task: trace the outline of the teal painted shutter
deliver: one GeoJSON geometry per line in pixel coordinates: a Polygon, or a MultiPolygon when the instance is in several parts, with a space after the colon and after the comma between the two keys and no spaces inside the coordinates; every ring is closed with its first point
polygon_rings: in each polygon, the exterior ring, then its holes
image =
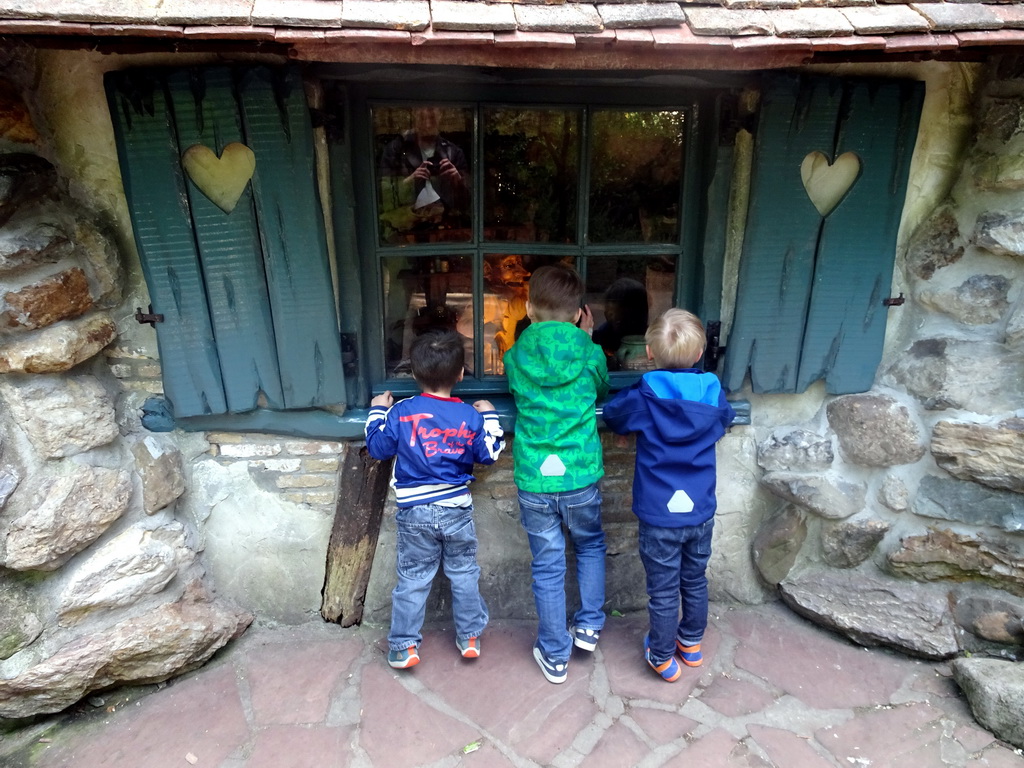
{"type": "Polygon", "coordinates": [[[220,370],[190,216],[168,100],[162,83],[145,76],[117,73],[108,78],[108,96],[121,162],[121,171],[135,236],[154,313],[163,315],[164,321],[155,325],[163,375],[164,391],[176,417],[221,413],[226,409],[220,370]]]}
{"type": "Polygon", "coordinates": [[[869,390],[881,355],[886,317],[881,303],[890,286],[896,238],[921,103],[921,90],[917,84],[849,81],[807,77],[781,81],[765,90],[757,132],[749,207],[734,320],[728,339],[724,379],[728,389],[739,389],[748,370],[754,393],[802,392],[811,382],[823,377],[831,394],[869,390]],[[799,173],[802,160],[816,150],[832,160],[847,150],[860,157],[862,172],[840,205],[823,219],[809,199],[799,173]]]}
{"type": "Polygon", "coordinates": [[[888,310],[881,302],[887,297],[891,286],[896,243],[924,93],[922,83],[865,84],[856,82],[847,87],[845,111],[840,125],[835,157],[851,151],[861,158],[861,175],[842,202],[824,221],[815,270],[815,280],[803,343],[797,390],[802,391],[813,382],[824,377],[828,393],[838,394],[867,391],[872,386],[882,350],[888,310]]]}
{"type": "MultiPolygon", "coordinates": [[[[271,408],[282,408],[285,404],[278,369],[278,363],[262,254],[252,201],[251,186],[247,186],[232,212],[227,215],[212,202],[189,180],[187,186],[193,224],[202,264],[229,412],[244,412],[256,407],[259,393],[263,392],[271,408]]],[[[219,157],[225,145],[235,142],[245,143],[230,71],[226,68],[176,72],[167,78],[173,105],[180,153],[194,145],[205,145],[219,157]]]]}
{"type": "Polygon", "coordinates": [[[116,73],[109,76],[108,87],[128,201],[155,312],[165,314],[165,323],[157,325],[165,390],[176,418],[253,410],[261,392],[270,408],[301,408],[345,402],[345,390],[336,310],[316,178],[311,126],[300,77],[295,71],[276,73],[264,67],[237,73],[224,67],[193,71],[116,73]],[[198,143],[219,154],[234,140],[247,144],[257,157],[254,177],[230,215],[217,208],[182,172],[181,154],[198,143]],[[148,83],[154,106],[138,96],[138,83],[148,83]],[[173,258],[173,271],[163,266],[173,258]],[[178,309],[169,316],[163,307],[178,309]]]}
{"type": "Polygon", "coordinates": [[[278,71],[258,67],[240,79],[244,127],[248,145],[257,155],[257,167],[253,182],[258,221],[263,247],[286,406],[291,408],[344,403],[346,390],[342,364],[340,336],[322,210],[318,190],[311,121],[301,79],[294,69],[278,71]]]}

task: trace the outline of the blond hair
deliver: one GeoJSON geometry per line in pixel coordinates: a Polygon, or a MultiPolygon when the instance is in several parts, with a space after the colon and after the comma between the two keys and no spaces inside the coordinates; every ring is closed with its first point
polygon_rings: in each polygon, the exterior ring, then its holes
{"type": "Polygon", "coordinates": [[[645,340],[658,368],[688,368],[693,366],[703,354],[706,344],[705,330],[699,318],[690,312],[676,308],[668,310],[651,323],[646,332],[645,340]]]}

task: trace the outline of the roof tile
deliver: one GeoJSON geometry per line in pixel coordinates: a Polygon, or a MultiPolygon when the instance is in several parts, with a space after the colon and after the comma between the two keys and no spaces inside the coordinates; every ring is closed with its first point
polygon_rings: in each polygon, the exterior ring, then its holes
{"type": "Polygon", "coordinates": [[[886,38],[882,36],[856,35],[848,36],[813,38],[811,43],[815,51],[834,51],[857,50],[886,49],[886,38]]]}
{"type": "Polygon", "coordinates": [[[929,31],[931,27],[927,19],[910,7],[902,5],[889,5],[864,8],[844,8],[840,10],[858,33],[869,35],[929,31]]]}
{"type": "Polygon", "coordinates": [[[654,41],[653,35],[650,29],[617,29],[615,32],[617,46],[654,46],[654,41]]]}
{"type": "Polygon", "coordinates": [[[0,32],[9,34],[42,35],[69,35],[92,36],[92,25],[85,23],[75,23],[30,19],[2,19],[0,23],[0,32]]]}
{"type": "Polygon", "coordinates": [[[184,26],[184,37],[194,39],[211,39],[274,40],[275,31],[273,27],[251,26],[243,26],[210,25],[206,26],[184,26]]]}
{"type": "Polygon", "coordinates": [[[648,29],[661,26],[672,26],[684,23],[685,17],[677,2],[652,2],[640,4],[618,4],[604,3],[597,6],[605,27],[613,29],[638,28],[648,29]]]}
{"type": "Polygon", "coordinates": [[[915,51],[934,51],[955,49],[959,47],[959,42],[953,34],[921,34],[909,35],[894,35],[886,38],[886,51],[892,53],[915,51]]]}
{"type": "Polygon", "coordinates": [[[782,38],[771,36],[773,37],[749,37],[732,39],[732,47],[738,52],[746,52],[769,49],[788,52],[804,52],[809,55],[814,51],[810,40],[806,38],[782,38]]]}
{"type": "Polygon", "coordinates": [[[285,43],[324,43],[326,34],[324,30],[311,29],[307,28],[276,28],[274,38],[276,42],[285,43]]]}
{"type": "Polygon", "coordinates": [[[517,29],[517,24],[514,9],[510,4],[470,2],[460,0],[431,0],[432,29],[436,30],[467,31],[507,31],[517,29]]]}
{"type": "Polygon", "coordinates": [[[680,27],[656,28],[652,31],[656,47],[697,49],[701,48],[716,49],[732,48],[732,38],[725,36],[697,35],[687,26],[680,27]]]}
{"type": "Polygon", "coordinates": [[[160,0],[140,0],[136,2],[126,3],[121,0],[55,0],[48,7],[50,18],[63,21],[86,21],[98,23],[118,22],[122,24],[137,24],[156,23],[160,0]]]}
{"type": "Polygon", "coordinates": [[[1019,46],[1024,45],[1024,30],[1018,29],[1004,29],[996,31],[977,31],[955,32],[956,37],[962,47],[969,47],[983,45],[1015,45],[1019,46]]]}
{"type": "Polygon", "coordinates": [[[567,33],[600,31],[603,27],[600,15],[592,4],[571,3],[557,6],[515,5],[514,8],[520,31],[527,32],[554,32],[567,33]]]}
{"type": "Polygon", "coordinates": [[[252,14],[252,23],[259,25],[270,25],[296,27],[318,27],[337,24],[342,14],[342,0],[254,0],[252,14]]]}
{"type": "Polygon", "coordinates": [[[182,26],[160,25],[148,25],[92,24],[92,33],[97,36],[126,36],[155,38],[162,37],[181,38],[185,34],[182,26]]]}
{"type": "Polygon", "coordinates": [[[341,26],[377,29],[388,29],[404,31],[423,31],[430,25],[430,8],[427,0],[344,0],[341,15],[341,26]]]}
{"type": "Polygon", "coordinates": [[[690,28],[698,35],[727,36],[762,35],[773,34],[773,29],[767,13],[761,10],[731,10],[719,8],[687,8],[686,15],[690,28]]]}
{"type": "Polygon", "coordinates": [[[578,47],[589,46],[605,46],[613,44],[616,38],[615,30],[606,29],[599,32],[587,33],[576,33],[575,37],[578,47]]]}
{"type": "Polygon", "coordinates": [[[930,21],[933,29],[940,31],[992,29],[999,29],[1002,25],[1002,20],[991,10],[986,6],[979,3],[965,4],[949,3],[945,2],[937,3],[914,3],[909,6],[921,13],[930,21]]]}
{"type": "Polygon", "coordinates": [[[575,48],[575,35],[555,32],[526,32],[516,31],[514,32],[494,32],[495,45],[510,47],[542,47],[575,48]]]}
{"type": "Polygon", "coordinates": [[[29,20],[34,19],[52,19],[52,6],[49,7],[39,0],[7,0],[0,9],[0,18],[5,18],[29,20]]]}
{"type": "Polygon", "coordinates": [[[1024,5],[1016,4],[1011,5],[1003,5],[991,6],[990,9],[1002,22],[1005,27],[1019,28],[1024,27],[1024,5]]]}
{"type": "Polygon", "coordinates": [[[253,0],[204,0],[200,2],[193,0],[163,0],[158,9],[157,16],[160,23],[188,25],[244,25],[250,23],[253,7],[253,0]]]}
{"type": "Polygon", "coordinates": [[[758,9],[763,10],[774,9],[797,8],[801,6],[801,0],[723,0],[721,5],[726,8],[735,10],[746,9],[758,9]]]}
{"type": "Polygon", "coordinates": [[[794,10],[766,11],[777,35],[784,37],[816,37],[843,36],[854,34],[853,26],[841,12],[833,8],[803,8],[794,10]]]}
{"type": "Polygon", "coordinates": [[[414,46],[421,45],[492,45],[494,41],[494,34],[488,31],[452,31],[432,28],[422,32],[412,33],[411,41],[414,46]]]}
{"type": "Polygon", "coordinates": [[[333,43],[402,43],[409,44],[411,39],[410,33],[406,31],[377,29],[340,29],[336,30],[328,30],[325,35],[325,40],[328,44],[333,43]]]}

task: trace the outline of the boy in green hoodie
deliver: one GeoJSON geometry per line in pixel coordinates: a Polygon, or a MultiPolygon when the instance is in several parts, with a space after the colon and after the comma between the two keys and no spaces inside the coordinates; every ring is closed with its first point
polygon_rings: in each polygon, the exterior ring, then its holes
{"type": "Polygon", "coordinates": [[[601,520],[601,495],[598,482],[604,473],[602,450],[596,427],[595,405],[608,391],[607,367],[602,349],[592,342],[593,318],[588,307],[581,307],[584,289],[580,275],[562,264],[537,268],[530,281],[527,314],[532,322],[504,357],[505,370],[518,411],[513,452],[521,518],[531,548],[533,589],[539,622],[538,638],[532,653],[548,682],[564,683],[572,645],[593,652],[604,624],[605,568],[605,543],[601,520]],[[575,552],[581,606],[566,630],[565,543],[561,526],[566,526],[575,552]]]}

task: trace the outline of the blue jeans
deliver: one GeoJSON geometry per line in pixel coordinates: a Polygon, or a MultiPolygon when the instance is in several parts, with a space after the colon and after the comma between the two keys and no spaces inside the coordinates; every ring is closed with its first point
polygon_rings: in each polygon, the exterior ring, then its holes
{"type": "Polygon", "coordinates": [[[605,596],[605,540],[601,522],[601,493],[596,483],[579,490],[556,493],[535,493],[518,490],[522,524],[527,534],[532,555],[532,585],[539,622],[537,645],[545,656],[557,663],[569,661],[572,639],[567,630],[566,617],[565,574],[566,570],[565,543],[562,528],[564,523],[574,548],[581,605],[572,622],[576,627],[600,631],[605,623],[603,608],[605,596]]]}
{"type": "Polygon", "coordinates": [[[645,568],[649,601],[650,638],[649,645],[651,662],[661,664],[673,656],[677,637],[683,645],[695,645],[701,642],[707,625],[708,609],[708,584],[705,570],[710,557],[714,517],[700,525],[677,528],[668,528],[639,523],[639,552],[645,568]],[[683,613],[680,619],[680,601],[683,613]]]}
{"type": "Polygon", "coordinates": [[[397,564],[398,582],[392,594],[392,617],[388,641],[390,650],[401,650],[421,643],[426,603],[434,577],[441,563],[450,582],[457,639],[462,640],[481,635],[488,621],[488,611],[478,589],[480,569],[476,561],[477,543],[472,506],[456,508],[430,504],[399,508],[396,515],[398,531],[397,548],[397,564]]]}

